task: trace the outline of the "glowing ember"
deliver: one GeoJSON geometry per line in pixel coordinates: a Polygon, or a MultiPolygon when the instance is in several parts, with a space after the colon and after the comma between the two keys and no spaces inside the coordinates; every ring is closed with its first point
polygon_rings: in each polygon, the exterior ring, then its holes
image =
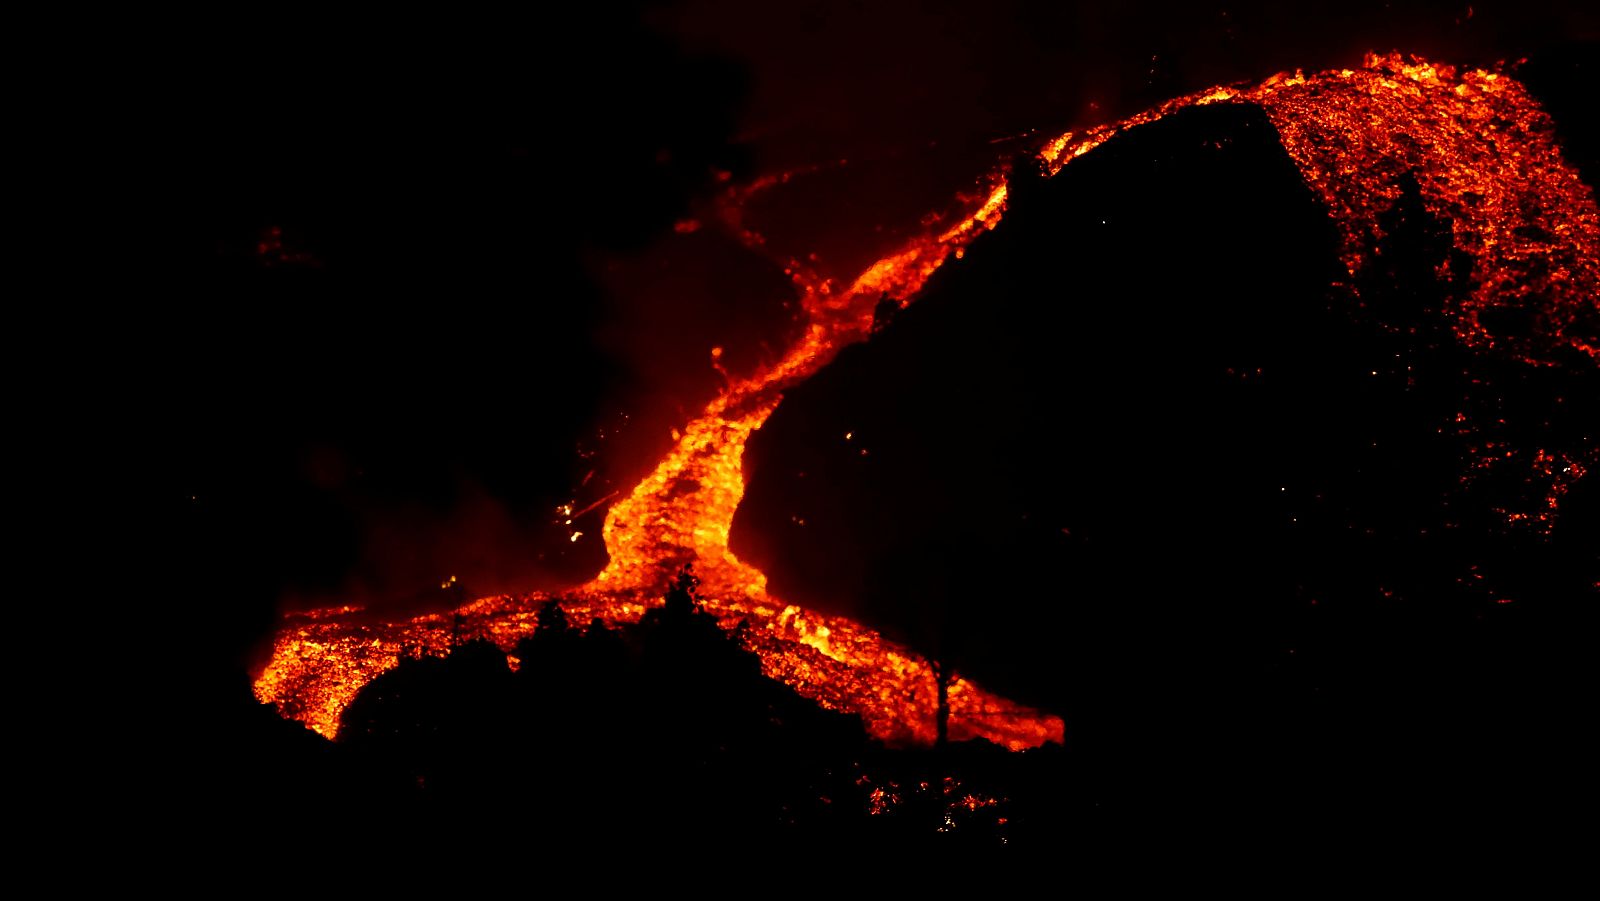
{"type": "MultiPolygon", "coordinates": [[[[1399,197],[1398,175],[1414,171],[1430,213],[1453,222],[1455,245],[1474,260],[1474,290],[1447,313],[1460,339],[1473,348],[1504,348],[1532,362],[1548,362],[1564,347],[1600,360],[1600,351],[1566,328],[1595,305],[1600,227],[1594,197],[1554,146],[1548,119],[1519,84],[1500,73],[1452,68],[1393,56],[1369,56],[1362,68],[1315,75],[1279,75],[1253,88],[1222,87],[1179,99],[1124,121],[1056,138],[1039,155],[1051,173],[1118,134],[1187,106],[1246,101],[1263,107],[1307,182],[1324,200],[1344,236],[1343,259],[1352,276],[1361,270],[1381,236],[1378,217],[1399,197]],[[1526,309],[1538,323],[1531,334],[1500,335],[1485,320],[1484,313],[1505,306],[1526,309]]],[[[611,562],[593,581],[564,595],[569,619],[614,624],[637,621],[683,564],[694,563],[706,607],[728,627],[746,620],[745,641],[761,657],[765,672],[828,707],[861,715],[872,735],[897,743],[929,743],[935,738],[935,688],[930,666],[923,658],[848,620],[812,614],[768,596],[765,575],[736,559],[727,548],[730,525],[745,488],[740,464],[746,441],[778,405],[783,389],[825,365],[841,347],[869,336],[876,304],[884,294],[910,301],[935,270],[1001,219],[1008,188],[999,177],[970,214],[944,233],[929,234],[867,268],[845,291],[795,265],[789,268],[802,293],[809,326],[783,358],[749,378],[737,379],[682,431],[673,450],[630,494],[611,506],[603,530],[611,562]]],[[[271,660],[254,685],[258,697],[331,738],[343,711],[360,688],[407,653],[444,653],[462,628],[509,648],[532,631],[542,595],[478,599],[454,614],[426,614],[401,623],[377,623],[351,607],[292,616],[277,637],[271,660]]],[[[1061,719],[1022,707],[958,679],[950,688],[952,740],[982,736],[1016,750],[1063,738],[1061,719]]],[[[1550,505],[1585,472],[1582,464],[1540,451],[1536,462],[1551,478],[1550,505]]],[[[741,233],[736,209],[724,219],[741,233]]]]}

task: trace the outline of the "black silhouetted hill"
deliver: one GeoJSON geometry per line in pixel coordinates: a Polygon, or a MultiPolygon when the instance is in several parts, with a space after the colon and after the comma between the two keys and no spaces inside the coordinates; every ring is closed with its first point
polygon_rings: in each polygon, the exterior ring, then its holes
{"type": "Polygon", "coordinates": [[[748,446],[746,499],[735,521],[735,550],[767,571],[779,595],[860,618],[944,656],[985,685],[1063,713],[1075,766],[1095,775],[1105,823],[1132,828],[1211,817],[1320,826],[1370,815],[1481,822],[1487,811],[1524,810],[1572,777],[1571,713],[1580,705],[1567,640],[1600,575],[1594,487],[1585,482],[1567,495],[1549,532],[1508,520],[1508,511],[1543,511],[1550,481],[1530,476],[1540,450],[1579,461],[1600,435],[1600,382],[1591,362],[1542,368],[1461,347],[1444,316],[1465,290],[1467,269],[1409,180],[1386,222],[1379,263],[1362,272],[1358,304],[1328,286],[1341,277],[1334,227],[1254,106],[1218,105],[1186,110],[1109,142],[1049,179],[1018,179],[1003,223],[942,270],[892,326],[792,391],[748,446]],[[1480,466],[1485,446],[1510,459],[1480,466]]]}
{"type": "Polygon", "coordinates": [[[537,630],[517,646],[518,668],[513,674],[503,653],[487,643],[469,642],[443,658],[409,658],[368,685],[346,711],[338,745],[366,765],[391,775],[395,797],[406,797],[440,821],[474,818],[491,809],[517,810],[518,829],[556,830],[574,841],[615,841],[634,834],[662,841],[740,842],[838,830],[867,815],[862,789],[855,784],[867,745],[859,720],[824,711],[761,674],[759,660],[701,609],[693,595],[694,579],[686,573],[660,607],[635,626],[613,631],[597,621],[583,629],[571,624],[554,600],[540,610],[537,630]]]}
{"type": "Polygon", "coordinates": [[[217,779],[197,819],[172,832],[190,842],[286,846],[292,856],[332,855],[340,860],[408,861],[422,872],[449,871],[455,861],[526,851],[530,846],[625,859],[670,850],[710,853],[861,847],[891,848],[1048,847],[1064,835],[1084,806],[1068,781],[1067,759],[1059,745],[1017,755],[982,741],[953,744],[945,751],[890,749],[867,740],[859,719],[827,711],[761,674],[759,659],[701,609],[687,570],[664,600],[638,624],[613,630],[596,621],[580,629],[553,600],[539,611],[537,630],[515,647],[516,667],[491,643],[468,639],[444,656],[410,656],[369,683],[345,711],[339,738],[331,743],[255,704],[229,730],[194,746],[196,755],[222,755],[241,764],[229,779],[217,779]]]}

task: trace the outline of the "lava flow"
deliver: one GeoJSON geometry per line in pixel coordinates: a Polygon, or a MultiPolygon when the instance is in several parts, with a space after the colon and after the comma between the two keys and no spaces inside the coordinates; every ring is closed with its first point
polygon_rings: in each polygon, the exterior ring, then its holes
{"type": "MultiPolygon", "coordinates": [[[[1306,181],[1325,203],[1343,235],[1343,260],[1353,277],[1371,257],[1381,232],[1378,216],[1399,197],[1398,176],[1414,172],[1430,211],[1453,224],[1454,244],[1473,260],[1472,290],[1447,314],[1461,342],[1476,349],[1502,349],[1538,365],[1572,350],[1600,360],[1600,348],[1571,325],[1595,314],[1600,221],[1592,191],[1559,155],[1548,119],[1521,85],[1502,73],[1449,67],[1393,56],[1369,56],[1362,67],[1313,75],[1278,75],[1255,87],[1222,87],[1175,100],[1127,120],[1056,138],[1040,150],[1041,164],[1051,173],[1124,131],[1189,106],[1221,102],[1253,103],[1263,107],[1306,181]],[[1486,311],[1514,306],[1535,314],[1532,334],[1498,335],[1486,311]]],[[[685,428],[675,447],[633,491],[610,509],[603,528],[610,564],[588,584],[561,594],[570,620],[614,624],[636,621],[684,564],[695,565],[705,606],[727,626],[745,620],[744,639],[760,657],[766,673],[829,708],[860,714],[872,735],[891,743],[929,743],[935,738],[935,683],[929,662],[857,623],[804,611],[769,596],[764,575],[728,551],[729,525],[745,490],[741,462],[746,441],[778,405],[785,388],[821,368],[841,347],[869,336],[876,304],[886,294],[909,301],[937,269],[1002,218],[1008,187],[998,175],[986,195],[956,227],[924,236],[869,267],[848,288],[798,273],[807,325],[801,339],[773,365],[731,385],[685,428]]],[[[278,634],[270,661],[255,683],[257,697],[332,738],[342,712],[362,686],[408,653],[444,653],[462,622],[507,650],[534,629],[535,611],[548,595],[483,597],[450,614],[428,614],[398,623],[375,622],[351,607],[292,615],[278,634]]],[[[1063,739],[1062,719],[1012,703],[959,679],[950,688],[950,738],[982,737],[1017,750],[1063,739]]]]}

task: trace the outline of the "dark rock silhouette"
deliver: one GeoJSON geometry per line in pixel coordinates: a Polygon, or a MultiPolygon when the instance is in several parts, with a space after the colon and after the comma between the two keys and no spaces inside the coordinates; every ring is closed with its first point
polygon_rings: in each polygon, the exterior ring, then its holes
{"type": "Polygon", "coordinates": [[[1562,747],[1575,684],[1558,649],[1600,573],[1591,486],[1564,496],[1551,529],[1536,522],[1557,477],[1540,475],[1537,454],[1579,463],[1600,434],[1600,382],[1592,364],[1537,368],[1496,352],[1468,353],[1450,330],[1470,269],[1450,241],[1450,225],[1426,214],[1413,179],[1403,179],[1373,265],[1361,271],[1356,302],[1328,286],[1343,279],[1333,227],[1256,108],[1222,104],[1185,110],[1112,141],[1047,181],[1024,179],[1000,226],[939,272],[919,300],[880,335],[791,392],[747,449],[748,492],[734,525],[734,550],[764,569],[781,597],[866,619],[990,687],[1062,712],[1077,762],[1105,778],[1096,789],[1129,829],[1160,814],[1202,817],[1221,808],[1308,825],[1374,806],[1444,821],[1471,808],[1463,823],[1515,803],[1543,748],[1562,747]],[[1455,792],[1462,779],[1486,786],[1488,808],[1455,792]]]}

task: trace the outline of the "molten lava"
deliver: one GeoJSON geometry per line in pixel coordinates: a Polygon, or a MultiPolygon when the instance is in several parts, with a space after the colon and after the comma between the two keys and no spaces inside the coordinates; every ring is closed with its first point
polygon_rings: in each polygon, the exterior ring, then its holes
{"type": "MultiPolygon", "coordinates": [[[[1502,73],[1454,68],[1393,56],[1369,56],[1362,67],[1308,76],[1278,75],[1255,87],[1221,87],[1177,100],[1123,121],[1056,138],[1041,150],[1040,159],[1051,174],[1118,134],[1188,106],[1222,102],[1255,103],[1265,110],[1307,183],[1325,202],[1343,237],[1342,261],[1354,277],[1371,258],[1382,235],[1378,217],[1399,197],[1398,175],[1414,172],[1430,212],[1453,223],[1453,243],[1473,260],[1472,290],[1447,314],[1460,340],[1473,348],[1506,350],[1536,364],[1572,349],[1600,361],[1600,349],[1567,327],[1595,308],[1600,225],[1594,195],[1557,151],[1549,120],[1522,86],[1502,73]],[[1497,334],[1487,311],[1513,307],[1534,314],[1532,333],[1497,334]]],[[[1001,219],[1008,189],[998,176],[985,196],[954,228],[924,236],[869,267],[846,289],[792,266],[808,323],[801,339],[776,362],[746,379],[737,379],[684,429],[675,447],[631,493],[611,507],[603,529],[611,562],[592,582],[562,594],[569,619],[614,624],[637,621],[683,564],[694,563],[706,607],[728,627],[745,620],[744,640],[760,656],[766,673],[829,708],[859,714],[873,736],[894,743],[931,743],[935,734],[936,691],[931,666],[918,655],[847,619],[812,614],[769,596],[764,575],[729,552],[729,527],[745,490],[741,462],[746,440],[775,409],[785,388],[821,368],[844,346],[869,337],[875,306],[885,294],[910,301],[935,270],[1001,219]]],[[[547,595],[483,597],[450,614],[427,614],[399,623],[373,621],[350,607],[289,616],[255,685],[257,697],[330,738],[337,732],[341,713],[361,687],[409,653],[444,653],[462,625],[508,649],[533,630],[536,610],[547,595]]],[[[1063,739],[1060,718],[1019,706],[958,678],[950,687],[951,739],[983,737],[1017,750],[1063,739]]],[[[1585,472],[1583,465],[1553,466],[1563,491],[1585,472]]]]}
{"type": "Polygon", "coordinates": [[[1462,70],[1396,54],[1369,54],[1362,67],[1310,76],[1279,74],[1252,88],[1222,87],[1180,98],[1120,122],[1057,137],[1040,154],[1051,173],[1114,136],[1188,106],[1241,101],[1259,105],[1278,130],[1282,144],[1309,185],[1324,201],[1343,238],[1342,259],[1353,277],[1363,268],[1383,234],[1378,218],[1400,197],[1400,175],[1417,177],[1428,213],[1452,223],[1453,244],[1473,261],[1473,291],[1448,313],[1460,340],[1477,349],[1502,348],[1534,363],[1552,362],[1565,347],[1600,361],[1600,347],[1568,326],[1597,308],[1596,286],[1600,281],[1600,221],[1593,190],[1562,157],[1553,137],[1554,126],[1524,86],[1502,73],[1478,69],[1462,70]],[[1485,312],[1516,308],[1535,318],[1531,335],[1499,334],[1483,321],[1485,312]]]}

